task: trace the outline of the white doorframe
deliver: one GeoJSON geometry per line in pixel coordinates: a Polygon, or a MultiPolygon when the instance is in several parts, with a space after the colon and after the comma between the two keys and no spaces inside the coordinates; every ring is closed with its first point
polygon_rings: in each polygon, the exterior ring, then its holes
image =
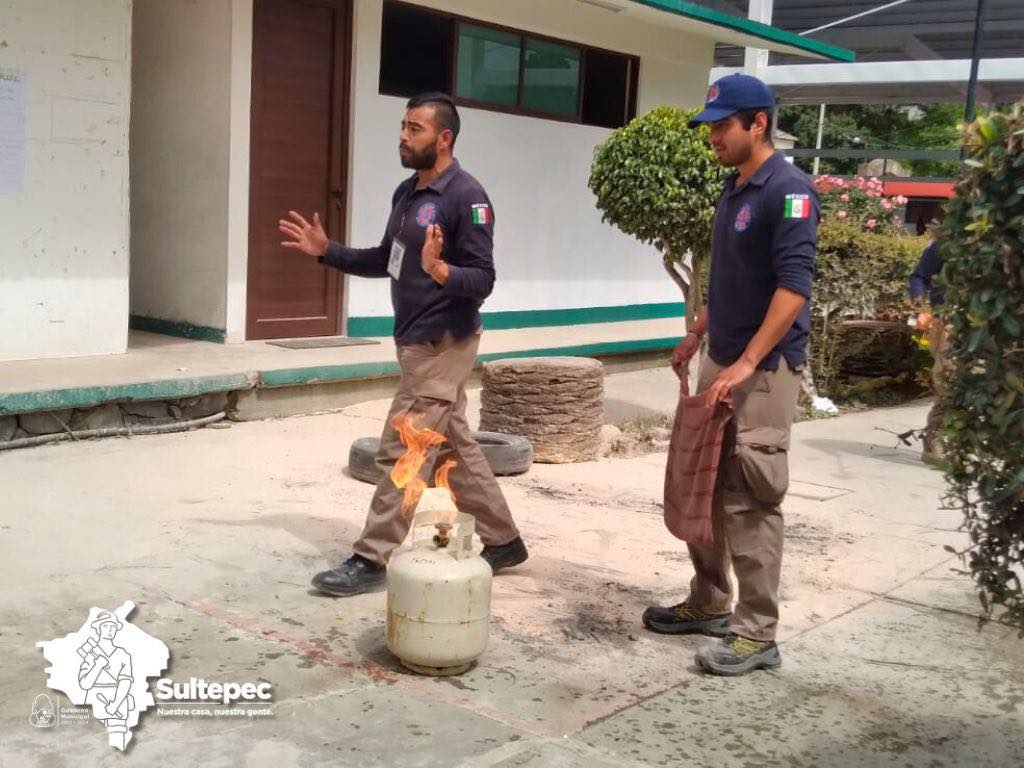
{"type": "Polygon", "coordinates": [[[253,0],[231,0],[230,83],[230,131],[227,248],[226,342],[235,344],[246,340],[247,269],[249,234],[251,88],[253,36],[253,0]]]}

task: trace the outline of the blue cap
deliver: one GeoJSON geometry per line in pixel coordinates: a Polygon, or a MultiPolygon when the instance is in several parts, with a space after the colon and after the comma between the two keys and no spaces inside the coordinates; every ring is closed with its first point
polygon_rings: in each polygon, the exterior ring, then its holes
{"type": "Polygon", "coordinates": [[[687,123],[691,129],[700,124],[722,120],[738,112],[754,109],[774,110],[775,104],[774,96],[769,86],[759,79],[749,75],[735,73],[721,78],[710,86],[705,101],[705,108],[687,123]]]}

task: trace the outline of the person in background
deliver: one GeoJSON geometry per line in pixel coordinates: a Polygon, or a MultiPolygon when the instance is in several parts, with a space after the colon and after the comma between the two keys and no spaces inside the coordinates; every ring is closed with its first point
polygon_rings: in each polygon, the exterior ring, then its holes
{"type": "Polygon", "coordinates": [[[943,266],[938,244],[933,234],[909,278],[909,296],[920,311],[917,316],[917,329],[926,332],[934,362],[931,373],[931,382],[934,395],[934,401],[927,418],[923,441],[922,461],[933,464],[943,461],[945,455],[941,440],[941,429],[945,413],[946,367],[945,353],[948,340],[946,325],[941,318],[941,310],[944,300],[944,290],[938,279],[943,266]]]}

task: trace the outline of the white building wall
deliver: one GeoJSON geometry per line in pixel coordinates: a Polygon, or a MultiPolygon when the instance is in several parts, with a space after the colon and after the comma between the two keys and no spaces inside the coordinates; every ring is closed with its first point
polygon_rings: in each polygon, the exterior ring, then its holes
{"type": "Polygon", "coordinates": [[[0,67],[19,69],[27,80],[27,115],[24,187],[20,193],[0,194],[0,360],[120,353],[126,350],[128,318],[128,124],[130,93],[131,0],[5,0],[0,6],[0,67]]]}
{"type": "MultiPolygon", "coordinates": [[[[587,182],[594,148],[608,136],[609,130],[540,119],[466,108],[460,109],[463,127],[455,152],[462,165],[484,185],[493,200],[496,216],[495,257],[498,281],[484,311],[555,309],[674,302],[682,300],[677,289],[665,275],[657,252],[601,223],[587,182]]],[[[499,3],[487,0],[431,0],[417,3],[470,17],[641,57],[638,115],[664,103],[692,107],[702,102],[713,57],[713,41],[654,26],[571,0],[519,0],[499,3]]],[[[405,100],[378,94],[382,0],[355,0],[353,61],[350,244],[369,245],[380,241],[394,187],[409,173],[399,165],[397,150],[399,125],[405,100]]],[[[349,317],[385,316],[391,313],[387,282],[350,278],[347,299],[349,317]]]]}
{"type": "Polygon", "coordinates": [[[131,176],[133,192],[131,230],[131,314],[225,330],[228,273],[229,175],[231,153],[232,67],[232,0],[135,0],[133,39],[133,98],[131,126],[131,176]]]}

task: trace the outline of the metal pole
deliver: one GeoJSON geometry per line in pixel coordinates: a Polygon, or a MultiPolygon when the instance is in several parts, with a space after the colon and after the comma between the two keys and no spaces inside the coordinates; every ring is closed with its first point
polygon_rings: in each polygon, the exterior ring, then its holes
{"type": "MultiPolygon", "coordinates": [[[[817,131],[816,145],[815,148],[819,150],[822,148],[823,132],[826,106],[823,102],[820,106],[819,119],[817,131]]],[[[819,174],[820,166],[820,156],[815,155],[812,174],[816,176],[819,174]]]]}
{"type": "Polygon", "coordinates": [[[977,0],[976,15],[974,33],[971,65],[965,110],[965,122],[973,121],[975,114],[975,103],[978,75],[979,63],[983,38],[984,24],[985,0],[977,0]]]}

